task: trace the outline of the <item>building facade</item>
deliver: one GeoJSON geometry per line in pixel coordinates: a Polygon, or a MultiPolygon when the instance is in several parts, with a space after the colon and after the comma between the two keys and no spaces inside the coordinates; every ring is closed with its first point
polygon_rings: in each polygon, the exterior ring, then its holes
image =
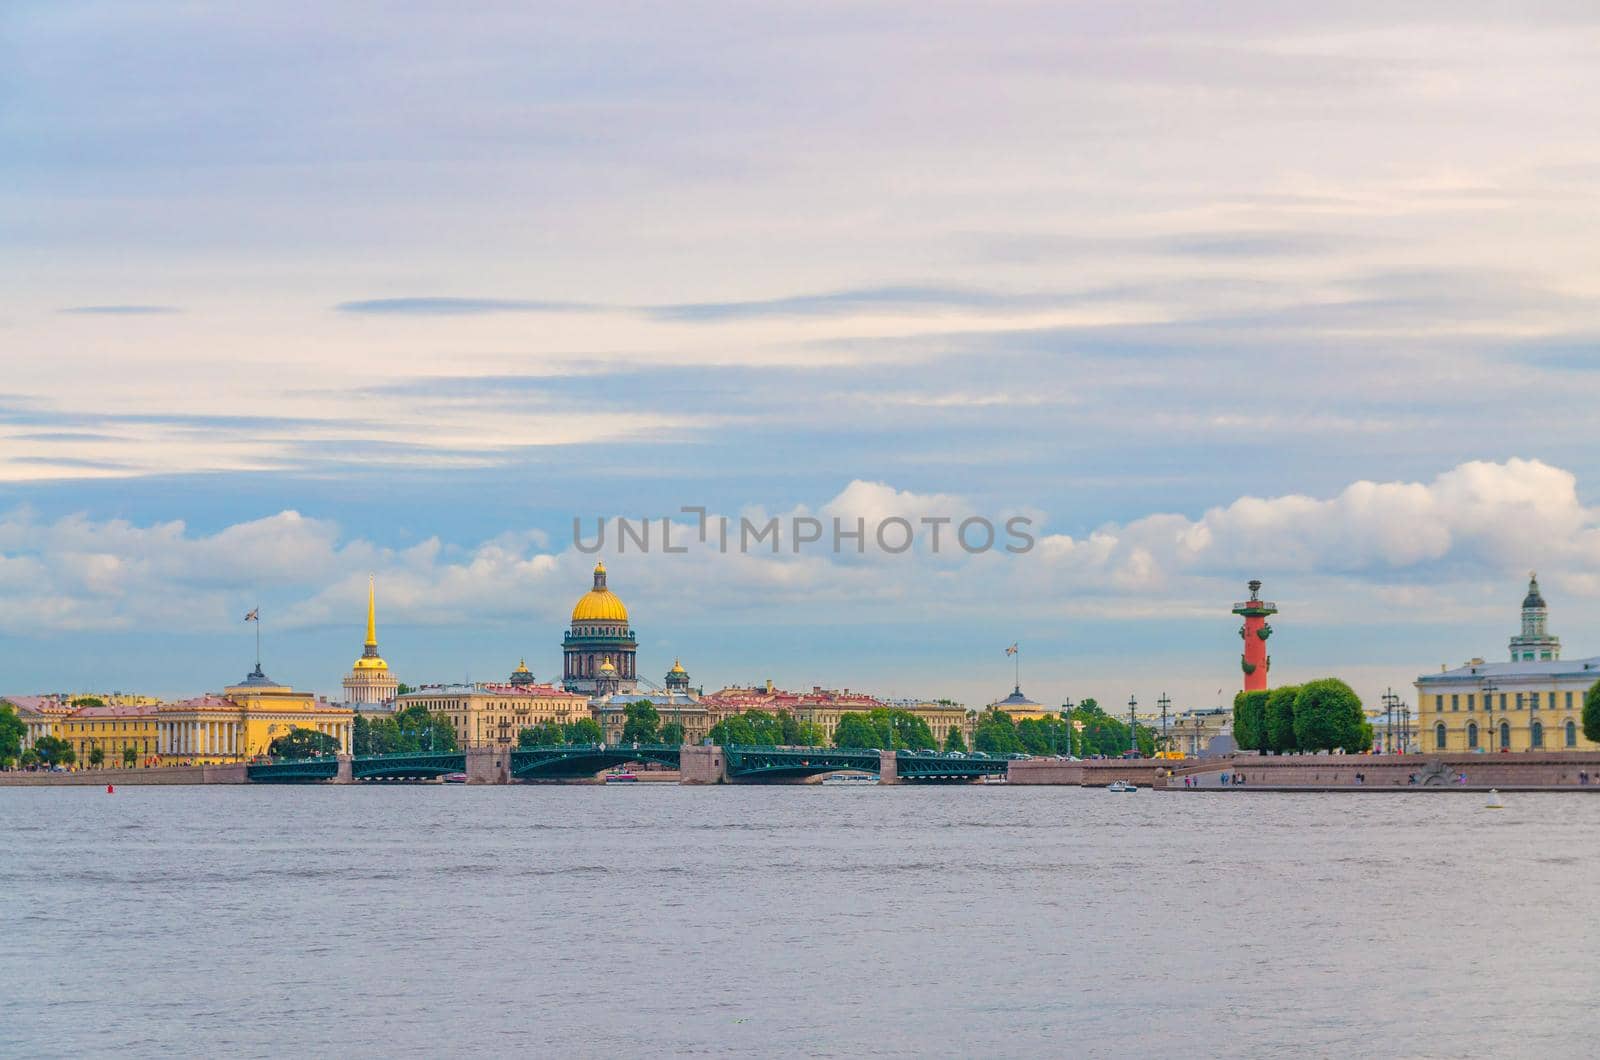
{"type": "Polygon", "coordinates": [[[714,723],[711,712],[701,700],[699,692],[691,686],[690,676],[677,658],[664,679],[665,691],[622,693],[617,691],[591,700],[592,715],[601,726],[608,744],[620,742],[626,722],[627,706],[642,700],[649,702],[657,709],[661,726],[675,723],[683,728],[685,743],[696,744],[705,741],[714,723]]]}
{"type": "Polygon", "coordinates": [[[1488,663],[1477,657],[1462,666],[1419,677],[1415,684],[1417,694],[1416,731],[1421,751],[1484,751],[1595,750],[1600,745],[1586,739],[1582,731],[1582,709],[1585,695],[1600,679],[1600,657],[1567,661],[1559,659],[1559,640],[1547,633],[1547,607],[1534,577],[1523,602],[1520,632],[1511,638],[1511,663],[1488,663]]]}
{"type": "Polygon", "coordinates": [[[379,654],[375,628],[375,581],[369,577],[369,594],[366,637],[363,653],[355,662],[351,671],[342,681],[345,702],[353,706],[369,708],[393,700],[397,692],[399,682],[391,673],[386,662],[379,654]]]}
{"type": "Polygon", "coordinates": [[[522,728],[549,723],[565,724],[591,716],[589,701],[585,696],[547,685],[474,683],[457,685],[429,685],[397,697],[397,708],[403,710],[412,706],[421,706],[450,723],[461,747],[473,747],[515,744],[522,728]]]}
{"type": "Polygon", "coordinates": [[[163,764],[208,764],[246,761],[266,754],[272,741],[299,728],[325,733],[335,739],[341,752],[349,753],[354,711],[270,680],[258,665],[241,683],[226,688],[221,692],[156,707],[156,750],[163,764]]]}
{"type": "Polygon", "coordinates": [[[637,642],[634,631],[630,628],[627,608],[618,596],[607,587],[607,569],[602,561],[594,567],[592,588],[573,606],[570,629],[563,639],[563,686],[566,690],[593,696],[635,691],[638,683],[636,664],[637,642]]]}
{"type": "Polygon", "coordinates": [[[159,761],[157,750],[157,719],[155,706],[123,704],[112,706],[84,706],[63,717],[56,723],[53,735],[67,739],[74,752],[78,769],[90,766],[94,750],[102,752],[104,767],[120,767],[129,763],[126,752],[132,750],[131,765],[153,765],[159,761]]]}

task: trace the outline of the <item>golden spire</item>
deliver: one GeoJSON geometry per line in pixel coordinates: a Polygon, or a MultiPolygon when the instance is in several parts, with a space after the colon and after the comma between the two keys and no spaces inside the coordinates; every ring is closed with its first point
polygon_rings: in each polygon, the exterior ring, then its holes
{"type": "Polygon", "coordinates": [[[369,602],[367,620],[367,631],[365,645],[376,648],[375,619],[375,576],[369,574],[369,602]]]}

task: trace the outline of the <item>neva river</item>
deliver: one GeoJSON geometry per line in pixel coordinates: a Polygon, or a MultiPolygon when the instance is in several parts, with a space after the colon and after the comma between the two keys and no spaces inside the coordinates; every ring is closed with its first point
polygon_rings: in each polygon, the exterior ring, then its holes
{"type": "Polygon", "coordinates": [[[1481,794],[1117,794],[1073,788],[683,788],[640,784],[624,787],[277,787],[0,789],[0,1055],[626,1056],[676,1054],[762,1056],[1593,1056],[1600,1022],[1591,994],[1600,959],[1593,913],[1600,904],[1600,797],[1510,794],[1506,810],[1486,811],[1481,794]]]}

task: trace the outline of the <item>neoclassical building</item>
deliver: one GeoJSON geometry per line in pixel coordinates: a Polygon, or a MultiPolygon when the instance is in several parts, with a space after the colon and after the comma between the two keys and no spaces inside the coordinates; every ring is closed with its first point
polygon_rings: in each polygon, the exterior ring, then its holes
{"type": "Polygon", "coordinates": [[[605,733],[608,742],[619,742],[626,722],[626,708],[633,703],[646,699],[657,709],[662,726],[675,722],[684,728],[684,743],[697,744],[707,737],[714,721],[706,705],[701,702],[698,691],[691,688],[689,675],[678,659],[664,678],[665,692],[625,693],[619,692],[592,700],[591,705],[592,714],[605,733]]]}
{"type": "Polygon", "coordinates": [[[1560,641],[1547,630],[1548,610],[1535,576],[1531,578],[1522,606],[1520,631],[1510,639],[1511,662],[1490,664],[1478,657],[1457,668],[1421,676],[1416,680],[1419,751],[1504,751],[1600,749],[1582,734],[1582,710],[1585,694],[1600,678],[1600,657],[1566,661],[1560,659],[1560,641]]]}
{"type": "Polygon", "coordinates": [[[375,629],[375,581],[369,577],[369,595],[366,638],[364,650],[342,682],[345,702],[358,707],[382,704],[395,698],[399,682],[390,672],[386,661],[379,655],[375,629]]]}
{"type": "Polygon", "coordinates": [[[245,761],[266,753],[273,740],[301,727],[329,735],[338,742],[339,751],[349,753],[353,710],[318,699],[312,692],[300,692],[269,679],[259,664],[243,681],[224,689],[221,695],[211,694],[155,708],[155,731],[158,753],[164,763],[219,763],[245,761]]]}
{"type": "MultiPolygon", "coordinates": [[[[584,696],[534,682],[528,673],[528,680],[514,683],[494,684],[429,685],[397,697],[398,710],[419,705],[448,721],[455,730],[459,744],[464,747],[507,745],[515,743],[522,729],[548,723],[565,724],[590,717],[589,700],[584,696]]],[[[519,666],[518,673],[527,673],[525,666],[519,666]]]]}
{"type": "Polygon", "coordinates": [[[628,610],[619,597],[608,588],[606,568],[602,561],[594,567],[592,588],[579,599],[573,609],[569,631],[563,638],[563,688],[590,696],[609,696],[619,692],[630,693],[636,690],[638,683],[636,666],[637,640],[629,624],[628,610]]]}

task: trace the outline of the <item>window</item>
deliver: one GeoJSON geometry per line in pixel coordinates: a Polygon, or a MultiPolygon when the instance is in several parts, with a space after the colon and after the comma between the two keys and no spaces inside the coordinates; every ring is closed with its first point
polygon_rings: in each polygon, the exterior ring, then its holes
{"type": "Polygon", "coordinates": [[[1459,703],[1460,696],[1456,694],[1451,694],[1451,711],[1459,711],[1460,704],[1459,703]]]}
{"type": "Polygon", "coordinates": [[[1477,749],[1479,741],[1479,735],[1476,723],[1470,723],[1467,728],[1467,745],[1469,749],[1477,749]]]}
{"type": "Polygon", "coordinates": [[[1502,692],[1499,696],[1499,708],[1503,711],[1507,709],[1507,694],[1502,692]]]}
{"type": "Polygon", "coordinates": [[[1442,750],[1446,748],[1447,742],[1447,735],[1446,726],[1442,723],[1438,723],[1435,728],[1436,748],[1442,750]]]}
{"type": "Polygon", "coordinates": [[[1569,710],[1573,709],[1573,705],[1574,696],[1572,691],[1567,691],[1565,694],[1565,709],[1569,710]]]}
{"type": "Polygon", "coordinates": [[[1435,698],[1435,708],[1436,712],[1442,711],[1444,708],[1444,703],[1445,699],[1443,695],[1437,695],[1435,698]]]}
{"type": "Polygon", "coordinates": [[[1540,722],[1534,721],[1530,727],[1530,748],[1543,748],[1543,728],[1540,722]]]}
{"type": "Polygon", "coordinates": [[[1530,698],[1530,710],[1535,711],[1540,709],[1540,692],[1533,692],[1529,694],[1530,698]]]}
{"type": "Polygon", "coordinates": [[[1521,711],[1524,707],[1524,693],[1517,693],[1515,699],[1515,709],[1521,711]]]}
{"type": "Polygon", "coordinates": [[[1570,748],[1577,746],[1577,728],[1574,721],[1568,720],[1565,725],[1565,746],[1570,748]]]}
{"type": "Polygon", "coordinates": [[[1508,722],[1502,722],[1500,726],[1499,737],[1501,749],[1508,750],[1510,745],[1510,727],[1508,722]]]}
{"type": "Polygon", "coordinates": [[[1466,708],[1468,712],[1473,712],[1475,709],[1475,694],[1468,694],[1466,698],[1466,708]]]}

